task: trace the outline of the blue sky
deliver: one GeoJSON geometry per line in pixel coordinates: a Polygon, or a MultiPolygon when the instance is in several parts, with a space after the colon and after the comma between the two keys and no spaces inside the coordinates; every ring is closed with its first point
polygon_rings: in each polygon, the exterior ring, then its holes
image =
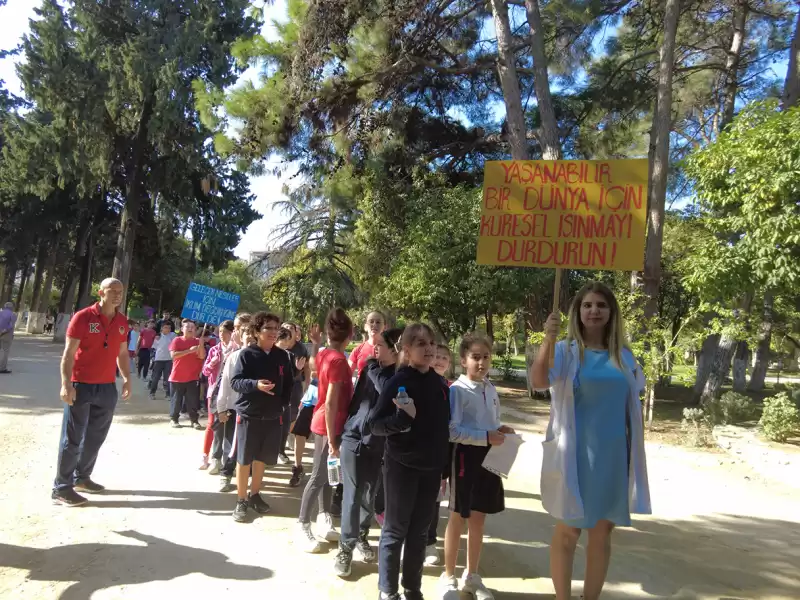
{"type": "MultiPolygon", "coordinates": [[[[250,226],[235,251],[237,256],[246,259],[251,251],[265,250],[272,228],[283,223],[285,218],[272,208],[272,203],[283,198],[282,191],[284,179],[270,175],[264,175],[259,177],[250,177],[251,190],[256,197],[254,206],[264,217],[250,226]]],[[[2,22],[2,37],[0,43],[0,48],[7,50],[13,48],[20,42],[23,35],[29,31],[29,20],[35,16],[34,8],[40,6],[40,0],[8,0],[7,6],[0,8],[0,22],[2,22]]],[[[6,89],[17,95],[21,94],[20,83],[15,70],[16,57],[0,60],[0,79],[4,80],[6,89]]],[[[266,22],[262,33],[268,37],[275,34],[271,25],[272,20],[282,21],[286,19],[286,0],[274,0],[271,6],[267,6],[265,10],[266,22]]],[[[255,71],[251,70],[244,73],[242,77],[249,78],[255,75],[255,71]]]]}

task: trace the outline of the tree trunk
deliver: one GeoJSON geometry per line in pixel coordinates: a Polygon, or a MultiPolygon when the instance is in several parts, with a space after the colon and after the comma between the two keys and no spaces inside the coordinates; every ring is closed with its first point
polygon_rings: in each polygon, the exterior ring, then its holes
{"type": "Polygon", "coordinates": [[[127,179],[125,205],[122,212],[116,252],[113,267],[112,275],[123,283],[123,296],[121,306],[126,306],[130,274],[140,208],[142,204],[145,189],[143,180],[145,156],[149,123],[153,109],[153,97],[147,96],[143,104],[135,137],[132,142],[132,156],[127,166],[126,173],[127,179]]]}
{"type": "Polygon", "coordinates": [[[66,278],[58,309],[59,314],[71,314],[74,308],[75,296],[83,262],[83,258],[87,250],[87,244],[91,232],[92,224],[92,217],[90,212],[86,211],[81,218],[76,235],[76,241],[68,274],[66,278]]]}
{"type": "Polygon", "coordinates": [[[490,0],[494,20],[498,46],[498,55],[497,68],[503,94],[506,111],[507,135],[511,150],[512,158],[516,160],[527,160],[529,156],[526,136],[527,132],[521,100],[521,95],[516,68],[516,59],[513,49],[513,39],[508,12],[508,7],[505,0],[490,0]]]}
{"type": "Polygon", "coordinates": [[[744,393],[746,389],[747,379],[747,365],[749,353],[749,347],[747,341],[740,341],[736,346],[733,361],[733,391],[740,393],[744,393]]]}
{"type": "Polygon", "coordinates": [[[29,276],[30,270],[30,262],[26,258],[22,271],[20,278],[20,284],[17,295],[15,305],[16,309],[19,313],[23,312],[22,309],[22,304],[25,288],[27,284],[29,276]]]}
{"type": "Polygon", "coordinates": [[[735,103],[738,90],[738,73],[742,48],[746,32],[746,24],[749,11],[747,0],[735,0],[733,7],[732,37],[726,60],[725,71],[725,81],[723,92],[722,116],[718,126],[720,132],[734,120],[735,103]]]}
{"type": "Polygon", "coordinates": [[[560,160],[562,156],[559,131],[549,84],[548,61],[545,50],[544,29],[538,4],[538,0],[525,0],[526,13],[531,33],[530,37],[531,41],[530,47],[533,60],[534,79],[533,83],[541,124],[538,136],[544,160],[560,160]]]}
{"type": "Polygon", "coordinates": [[[706,337],[703,341],[697,360],[696,376],[695,383],[693,387],[693,399],[697,405],[701,398],[710,373],[719,343],[720,338],[719,334],[713,334],[706,337]]]}
{"type": "Polygon", "coordinates": [[[722,335],[717,349],[703,393],[703,399],[718,397],[722,386],[730,371],[733,356],[737,343],[733,337],[726,335],[722,335]]]}
{"type": "Polygon", "coordinates": [[[88,306],[91,302],[91,294],[93,251],[94,232],[90,231],[87,241],[86,250],[81,267],[81,273],[78,291],[78,301],[76,309],[79,310],[88,306]]]}
{"type": "Polygon", "coordinates": [[[36,311],[36,320],[33,326],[33,333],[40,334],[44,332],[44,328],[52,294],[52,288],[56,266],[59,262],[62,253],[61,242],[64,238],[64,230],[58,234],[58,237],[49,255],[45,266],[46,270],[46,275],[42,291],[38,305],[32,306],[32,310],[36,311]]]}
{"type": "Polygon", "coordinates": [[[5,268],[4,276],[2,282],[2,288],[0,301],[4,303],[12,299],[13,291],[13,284],[15,280],[17,271],[16,263],[8,263],[5,268]]]}
{"type": "Polygon", "coordinates": [[[798,11],[795,31],[791,46],[783,96],[782,98],[784,109],[795,106],[800,100],[800,11],[798,11]]]}
{"type": "Polygon", "coordinates": [[[765,291],[763,303],[763,311],[760,335],[755,355],[755,362],[749,383],[747,389],[751,391],[763,391],[765,384],[765,379],[769,364],[771,355],[770,349],[773,324],[773,316],[774,294],[772,290],[769,289],[765,291]]]}
{"type": "Polygon", "coordinates": [[[663,226],[669,163],[670,136],[672,121],[671,115],[672,103],[672,84],[676,35],[679,17],[679,0],[666,0],[664,23],[664,37],[660,52],[659,74],[656,107],[653,125],[655,132],[655,145],[652,168],[652,175],[649,187],[648,218],[644,273],[645,317],[652,317],[657,314],[661,275],[661,259],[663,240],[663,226]]]}
{"type": "Polygon", "coordinates": [[[49,245],[44,241],[40,241],[37,254],[31,302],[29,310],[28,320],[26,326],[26,333],[34,333],[38,322],[38,312],[39,301],[41,296],[45,267],[48,256],[49,245]]]}
{"type": "Polygon", "coordinates": [[[493,311],[490,309],[486,311],[486,331],[487,335],[492,342],[494,342],[494,338],[493,311]]]}

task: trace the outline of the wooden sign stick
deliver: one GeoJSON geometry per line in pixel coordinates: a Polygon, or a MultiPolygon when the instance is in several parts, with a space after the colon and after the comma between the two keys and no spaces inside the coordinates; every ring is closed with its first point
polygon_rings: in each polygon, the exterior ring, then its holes
{"type": "MultiPolygon", "coordinates": [[[[555,278],[553,298],[553,304],[552,313],[557,313],[560,309],[560,297],[562,278],[562,269],[555,269],[555,278]]],[[[550,348],[549,362],[550,368],[554,367],[555,347],[554,343],[550,348]]]]}

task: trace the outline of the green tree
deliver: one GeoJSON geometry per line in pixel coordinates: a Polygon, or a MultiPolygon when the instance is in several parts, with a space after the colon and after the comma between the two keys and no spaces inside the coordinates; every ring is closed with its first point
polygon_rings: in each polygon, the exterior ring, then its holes
{"type": "MultiPolygon", "coordinates": [[[[720,298],[735,298],[744,293],[752,297],[755,289],[792,290],[800,277],[800,221],[795,204],[800,185],[798,171],[800,148],[800,108],[778,111],[776,101],[750,104],[742,110],[729,129],[721,133],[715,142],[691,155],[686,163],[686,171],[691,180],[704,213],[703,224],[712,235],[704,238],[706,242],[693,259],[687,281],[705,300],[713,302],[720,298]]],[[[704,393],[716,394],[727,371],[716,369],[704,393]]]]}

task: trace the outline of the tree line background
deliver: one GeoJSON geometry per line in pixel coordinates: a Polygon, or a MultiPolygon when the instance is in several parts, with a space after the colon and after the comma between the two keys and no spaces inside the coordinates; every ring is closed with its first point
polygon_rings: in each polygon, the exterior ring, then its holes
{"type": "Polygon", "coordinates": [[[318,321],[330,306],[341,305],[359,315],[370,307],[383,307],[395,319],[428,319],[445,339],[454,340],[470,328],[483,328],[507,349],[525,344],[531,354],[552,303],[553,271],[480,266],[475,263],[483,163],[495,159],[593,159],[650,157],[646,265],[642,273],[569,271],[562,281],[562,309],[582,283],[596,277],[610,284],[622,299],[636,349],[645,358],[651,379],[657,382],[688,356],[697,356],[692,397],[717,396],[733,368],[733,389],[762,391],[770,362],[800,347],[800,109],[799,6],[792,0],[288,0],[287,20],[275,23],[277,40],[261,35],[265,4],[240,0],[73,0],[44,0],[20,49],[23,99],[0,89],[0,256],[3,297],[30,295],[30,307],[44,306],[55,292],[60,313],[88,303],[93,280],[110,272],[130,285],[131,301],[179,307],[190,278],[243,294],[245,308],[265,304],[302,322],[318,321]],[[282,205],[287,221],[274,232],[269,281],[259,282],[252,267],[231,260],[241,232],[257,218],[245,173],[259,173],[268,157],[282,160],[275,174],[294,174],[282,205]],[[237,76],[254,65],[260,76],[237,84],[237,76]]]}

